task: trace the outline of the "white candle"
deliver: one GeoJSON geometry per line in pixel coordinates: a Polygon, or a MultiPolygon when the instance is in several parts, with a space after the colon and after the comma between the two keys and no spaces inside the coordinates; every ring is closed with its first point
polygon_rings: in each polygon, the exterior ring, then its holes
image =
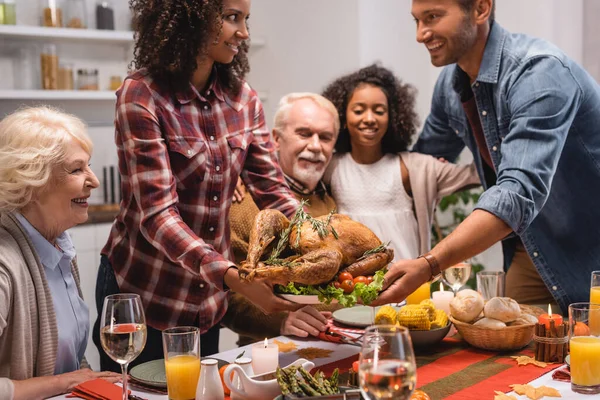
{"type": "Polygon", "coordinates": [[[263,342],[252,345],[252,368],[255,375],[260,375],[269,372],[274,372],[279,364],[278,359],[278,346],[275,344],[269,344],[267,338],[263,342]]]}
{"type": "Polygon", "coordinates": [[[447,315],[450,315],[450,310],[449,305],[451,301],[454,297],[454,293],[450,291],[445,291],[442,283],[440,283],[440,291],[432,292],[432,300],[434,304],[437,309],[441,309],[445,311],[447,315]]]}

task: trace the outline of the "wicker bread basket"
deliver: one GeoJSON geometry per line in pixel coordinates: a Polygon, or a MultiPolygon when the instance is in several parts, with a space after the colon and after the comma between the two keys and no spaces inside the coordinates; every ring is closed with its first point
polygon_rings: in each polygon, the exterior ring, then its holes
{"type": "MultiPolygon", "coordinates": [[[[530,343],[534,335],[535,324],[508,326],[503,328],[495,329],[478,326],[468,323],[461,322],[450,316],[449,318],[465,341],[474,347],[486,350],[499,351],[505,351],[521,349],[530,343]]],[[[520,305],[522,312],[537,316],[544,312],[540,308],[524,305],[520,305]]]]}

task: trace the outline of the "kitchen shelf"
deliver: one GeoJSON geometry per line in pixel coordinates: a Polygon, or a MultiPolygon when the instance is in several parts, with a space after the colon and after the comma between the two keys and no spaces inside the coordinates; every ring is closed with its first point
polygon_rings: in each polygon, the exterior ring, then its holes
{"type": "MultiPolygon", "coordinates": [[[[44,100],[48,101],[55,100],[95,100],[116,101],[116,96],[114,91],[93,91],[61,90],[0,90],[0,99],[5,100],[44,100]]],[[[262,101],[266,101],[268,97],[267,93],[263,92],[259,92],[259,97],[262,101]]]]}
{"type": "Polygon", "coordinates": [[[7,100],[116,100],[115,92],[111,91],[88,91],[66,90],[0,90],[0,99],[7,100]]]}
{"type": "Polygon", "coordinates": [[[79,42],[86,42],[93,41],[98,43],[128,45],[132,45],[134,40],[132,31],[120,31],[87,29],[61,28],[44,27],[20,25],[0,25],[0,37],[16,39],[52,41],[79,42]]]}
{"type": "MultiPolygon", "coordinates": [[[[125,45],[132,45],[134,41],[134,33],[131,31],[120,31],[87,29],[59,28],[21,25],[0,25],[0,37],[16,39],[52,41],[75,42],[87,42],[92,41],[99,43],[125,45]]],[[[251,39],[251,47],[256,48],[263,47],[267,42],[262,38],[251,39]]]]}

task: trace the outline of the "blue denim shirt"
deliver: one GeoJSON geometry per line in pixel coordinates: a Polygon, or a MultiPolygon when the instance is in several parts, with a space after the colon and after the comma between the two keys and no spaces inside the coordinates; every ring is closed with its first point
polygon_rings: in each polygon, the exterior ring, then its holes
{"type": "MultiPolygon", "coordinates": [[[[497,23],[493,23],[477,79],[471,84],[487,144],[497,176],[496,184],[488,187],[484,181],[485,190],[476,206],[495,215],[507,223],[521,239],[542,278],[565,314],[570,303],[589,300],[591,270],[600,270],[600,87],[586,71],[555,46],[543,40],[520,34],[510,34],[497,23]]],[[[457,91],[467,76],[456,64],[444,68],[435,86],[431,112],[426,121],[423,132],[413,150],[454,160],[466,145],[473,153],[480,177],[485,181],[481,158],[457,91]]]]}

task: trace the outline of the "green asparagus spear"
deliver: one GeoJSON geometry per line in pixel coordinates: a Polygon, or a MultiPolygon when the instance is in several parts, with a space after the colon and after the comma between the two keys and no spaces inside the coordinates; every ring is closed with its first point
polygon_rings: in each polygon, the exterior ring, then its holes
{"type": "Polygon", "coordinates": [[[337,394],[339,391],[338,384],[339,374],[339,370],[337,367],[333,372],[331,376],[329,381],[333,389],[337,394]]]}
{"type": "Polygon", "coordinates": [[[321,394],[328,394],[326,391],[318,382],[312,375],[302,368],[299,368],[300,373],[301,375],[305,380],[307,384],[308,384],[316,390],[321,394]]]}
{"type": "Polygon", "coordinates": [[[283,373],[281,368],[277,366],[276,373],[277,381],[278,381],[281,391],[283,395],[290,394],[290,390],[288,384],[287,386],[286,380],[283,373]]]}
{"type": "Polygon", "coordinates": [[[296,368],[294,367],[290,367],[286,372],[286,374],[290,383],[290,389],[293,394],[299,394],[303,393],[298,384],[298,381],[296,377],[296,368]]]}
{"type": "Polygon", "coordinates": [[[304,382],[299,382],[300,389],[301,388],[304,392],[304,393],[310,396],[318,396],[322,393],[320,393],[311,387],[311,386],[304,382]]]}

